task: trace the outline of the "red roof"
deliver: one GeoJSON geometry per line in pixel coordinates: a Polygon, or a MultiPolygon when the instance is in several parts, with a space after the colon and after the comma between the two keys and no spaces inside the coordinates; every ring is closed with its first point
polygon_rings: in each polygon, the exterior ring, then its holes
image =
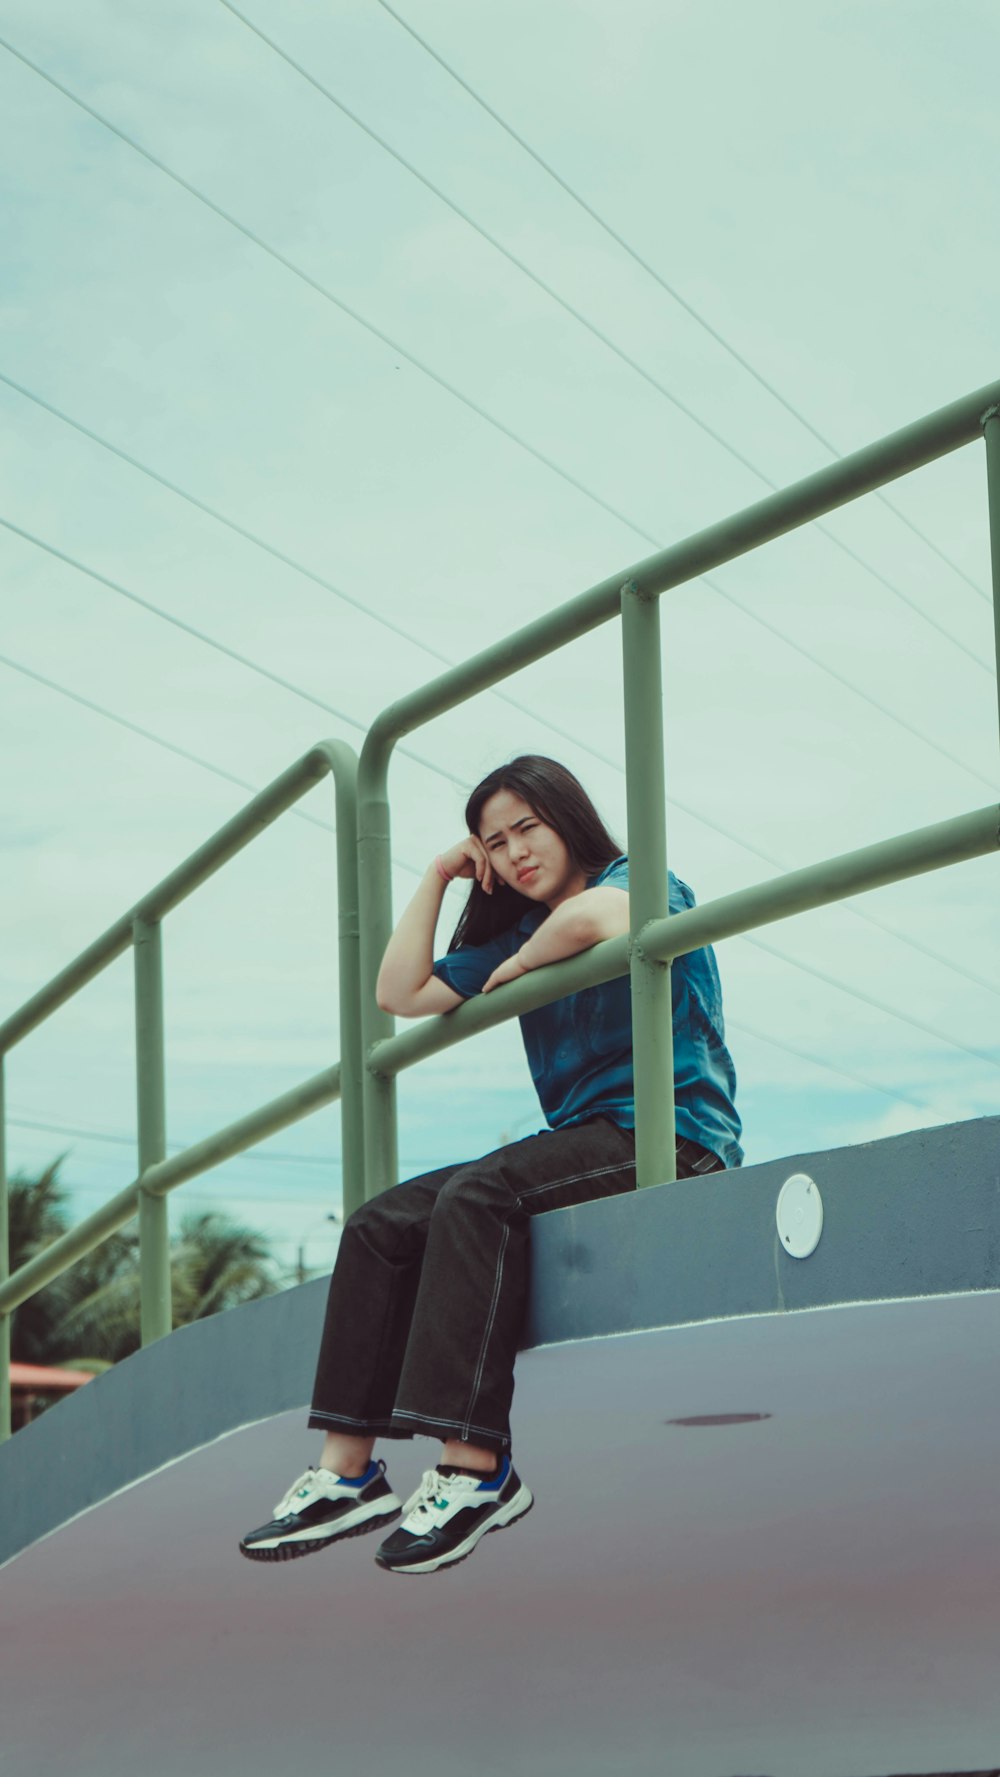
{"type": "Polygon", "coordinates": [[[36,1365],[12,1362],[10,1368],[11,1384],[13,1388],[36,1390],[42,1392],[68,1391],[94,1379],[90,1373],[36,1365]]]}

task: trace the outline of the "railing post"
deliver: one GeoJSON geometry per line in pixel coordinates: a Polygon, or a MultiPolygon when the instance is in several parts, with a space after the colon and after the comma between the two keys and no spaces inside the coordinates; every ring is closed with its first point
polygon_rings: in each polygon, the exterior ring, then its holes
{"type": "Polygon", "coordinates": [[[359,911],[357,757],[345,743],[334,741],[324,745],[334,775],[338,898],[338,953],[341,1091],[341,1139],[344,1219],[365,1202],[364,1107],[364,1056],[361,1017],[360,930],[359,911]]]}
{"type": "Polygon", "coordinates": [[[141,1336],[144,1347],[172,1330],[172,1309],[168,1207],[166,1197],[153,1195],[140,1186],[144,1171],[166,1157],[166,1134],[161,922],[137,916],[133,923],[134,980],[135,984],[139,1200],[141,1336]]]}
{"type": "Polygon", "coordinates": [[[642,930],[650,921],[665,917],[669,910],[666,834],[662,670],[658,596],[643,594],[633,580],[622,587],[622,628],[631,948],[630,963],[635,1088],[637,1185],[641,1187],[673,1181],[676,1176],[671,967],[645,955],[642,946],[642,930]]]}
{"type": "MultiPolygon", "coordinates": [[[[0,1051],[0,1284],[6,1281],[10,1274],[8,1191],[6,1164],[6,1127],[4,1070],[6,1057],[0,1051]]],[[[0,1443],[10,1437],[12,1428],[11,1409],[10,1356],[11,1314],[0,1312],[0,1443]]]]}
{"type": "Polygon", "coordinates": [[[387,786],[388,754],[370,735],[360,755],[359,772],[358,859],[361,936],[361,1020],[364,1055],[365,1190],[369,1199],[395,1184],[398,1178],[396,1079],[379,1074],[368,1065],[372,1044],[394,1034],[394,1019],[376,1006],[375,986],[383,954],[392,930],[390,815],[387,786]]]}
{"type": "Polygon", "coordinates": [[[987,409],[982,419],[986,449],[988,498],[991,546],[992,581],[995,645],[998,679],[998,719],[1000,719],[1000,404],[987,409]]]}

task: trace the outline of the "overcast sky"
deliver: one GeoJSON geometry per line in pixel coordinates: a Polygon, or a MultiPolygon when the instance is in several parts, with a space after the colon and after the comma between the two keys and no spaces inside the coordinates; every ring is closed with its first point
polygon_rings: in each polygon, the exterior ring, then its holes
{"type": "MultiPolygon", "coordinates": [[[[220,0],[2,0],[2,196],[0,784],[3,846],[0,1011],[10,1013],[246,800],[322,735],[359,741],[382,706],[473,651],[630,563],[830,461],[846,452],[997,378],[1000,15],[990,0],[757,0],[397,1],[245,0],[245,21],[220,0]]],[[[669,863],[703,901],[791,868],[996,801],[998,735],[983,450],[971,447],[872,498],[664,598],[669,863]]],[[[996,1112],[1000,1079],[997,860],[981,860],[724,943],[718,951],[748,1162],[996,1112]]],[[[169,1133],[195,1140],[338,1056],[333,835],[291,815],[168,921],[165,932],[169,1133]]],[[[579,773],[625,845],[619,633],[610,625],[507,683],[526,714],[487,694],[410,738],[431,766],[397,756],[391,776],[397,909],[427,861],[461,834],[464,791],[501,758],[548,751],[579,773]]],[[[34,1170],[59,1153],[80,1214],[134,1177],[133,1014],[127,957],[13,1053],[8,1061],[9,1162],[34,1170]]],[[[407,1072],[400,1087],[402,1160],[410,1172],[472,1155],[540,1124],[515,1025],[407,1072]]],[[[333,1108],[181,1191],[171,1208],[223,1206],[267,1231],[282,1259],[329,1265],[340,1198],[339,1117],[333,1108]]],[[[303,807],[330,822],[329,785],[303,807]]]]}

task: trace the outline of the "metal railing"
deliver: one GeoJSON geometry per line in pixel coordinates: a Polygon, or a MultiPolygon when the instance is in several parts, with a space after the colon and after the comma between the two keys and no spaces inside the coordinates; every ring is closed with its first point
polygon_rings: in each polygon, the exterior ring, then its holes
{"type": "Polygon", "coordinates": [[[0,1440],[10,1435],[10,1315],[23,1302],[139,1213],[141,1334],[143,1345],[172,1331],[171,1282],[166,1196],[175,1187],[340,1097],[345,1205],[349,1209],[363,1201],[363,1153],[359,1000],[359,932],[356,845],[357,755],[343,742],[325,740],[284,772],[0,1027],[0,1440]],[[341,1032],[341,1061],[221,1130],[167,1159],[166,1136],[161,923],[165,917],[328,774],[334,777],[337,859],[339,1000],[341,1032]],[[134,959],[138,1172],[130,1185],[10,1275],[5,1154],[4,1067],[7,1052],[131,946],[134,959]]]}
{"type": "Polygon", "coordinates": [[[669,1182],[675,1177],[671,965],[675,958],[722,938],[930,870],[1000,849],[1000,807],[993,805],[854,851],[669,917],[659,599],[665,592],[983,436],[986,448],[996,650],[1000,668],[1000,388],[986,387],[600,583],[387,708],[371,726],[359,758],[343,742],[322,742],[283,774],[0,1027],[0,1439],[10,1433],[9,1330],[13,1311],[137,1213],[140,1225],[141,1333],[144,1344],[171,1331],[167,1192],[338,1097],[341,1101],[345,1213],[397,1180],[395,1077],[402,1069],[480,1031],[572,992],[629,974],[632,992],[638,1186],[669,1182]],[[393,1019],[376,1005],[375,980],[392,928],[388,770],[394,746],[405,734],[617,616],[622,622],[631,933],[544,968],[396,1036],[393,1019]],[[219,1131],[167,1159],[160,930],[163,917],[329,772],[335,781],[339,943],[340,1062],[219,1131]],[[131,945],[135,962],[138,1173],[127,1188],[9,1276],[3,1094],[5,1053],[131,945]]]}

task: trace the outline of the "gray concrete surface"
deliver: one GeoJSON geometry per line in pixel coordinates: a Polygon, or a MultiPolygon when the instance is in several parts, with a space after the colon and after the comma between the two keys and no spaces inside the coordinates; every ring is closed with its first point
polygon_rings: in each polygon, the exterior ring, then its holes
{"type": "MultiPolygon", "coordinates": [[[[1000,1287],[1000,1116],[926,1130],[856,1147],[796,1156],[541,1216],[533,1223],[531,1289],[522,1338],[526,1350],[556,1341],[688,1323],[716,1317],[1000,1287]],[[774,1205],[786,1177],[807,1170],[822,1192],[825,1219],[822,1240],[809,1260],[796,1260],[780,1247],[774,1205]]],[[[229,1431],[308,1401],[328,1285],[321,1280],[183,1329],[117,1366],[0,1447],[0,1562],[117,1489],[229,1431]]]]}
{"type": "MultiPolygon", "coordinates": [[[[462,1567],[425,1578],[387,1575],[373,1565],[374,1537],[276,1568],[247,1564],[236,1551],[240,1533],[262,1519],[317,1447],[299,1411],[226,1437],[103,1504],[10,1562],[0,1582],[0,1757],[4,1777],[46,1777],[65,1768],[84,1777],[268,1777],[284,1772],[405,1772],[412,1777],[842,1777],[984,1770],[1000,1748],[1000,1430],[996,1408],[1000,1292],[773,1315],[552,1346],[522,1354],[515,1411],[515,1458],[537,1501],[523,1522],[487,1539],[462,1567]],[[767,1412],[741,1425],[677,1426],[673,1419],[767,1412]]],[[[423,1440],[387,1447],[396,1488],[410,1489],[437,1447],[423,1440]]]]}
{"type": "MultiPolygon", "coordinates": [[[[318,1452],[304,1416],[326,1286],[321,1282],[182,1331],[90,1385],[0,1449],[0,1769],[5,1777],[41,1777],[65,1767],[85,1777],[266,1777],[277,1769],[567,1777],[888,1777],[888,1773],[980,1773],[1000,1766],[1000,1435],[996,1365],[1000,1324],[1000,1118],[804,1157],[541,1217],[534,1228],[532,1292],[514,1404],[515,1462],[537,1496],[535,1510],[449,1573],[405,1579],[374,1567],[374,1538],[273,1569],[243,1562],[235,1545],[318,1452]],[[815,1255],[798,1262],[781,1250],[773,1223],[777,1190],[791,1171],[808,1170],[822,1189],[827,1220],[815,1255]]],[[[383,1446],[397,1491],[410,1490],[438,1447],[422,1440],[383,1446]]]]}

